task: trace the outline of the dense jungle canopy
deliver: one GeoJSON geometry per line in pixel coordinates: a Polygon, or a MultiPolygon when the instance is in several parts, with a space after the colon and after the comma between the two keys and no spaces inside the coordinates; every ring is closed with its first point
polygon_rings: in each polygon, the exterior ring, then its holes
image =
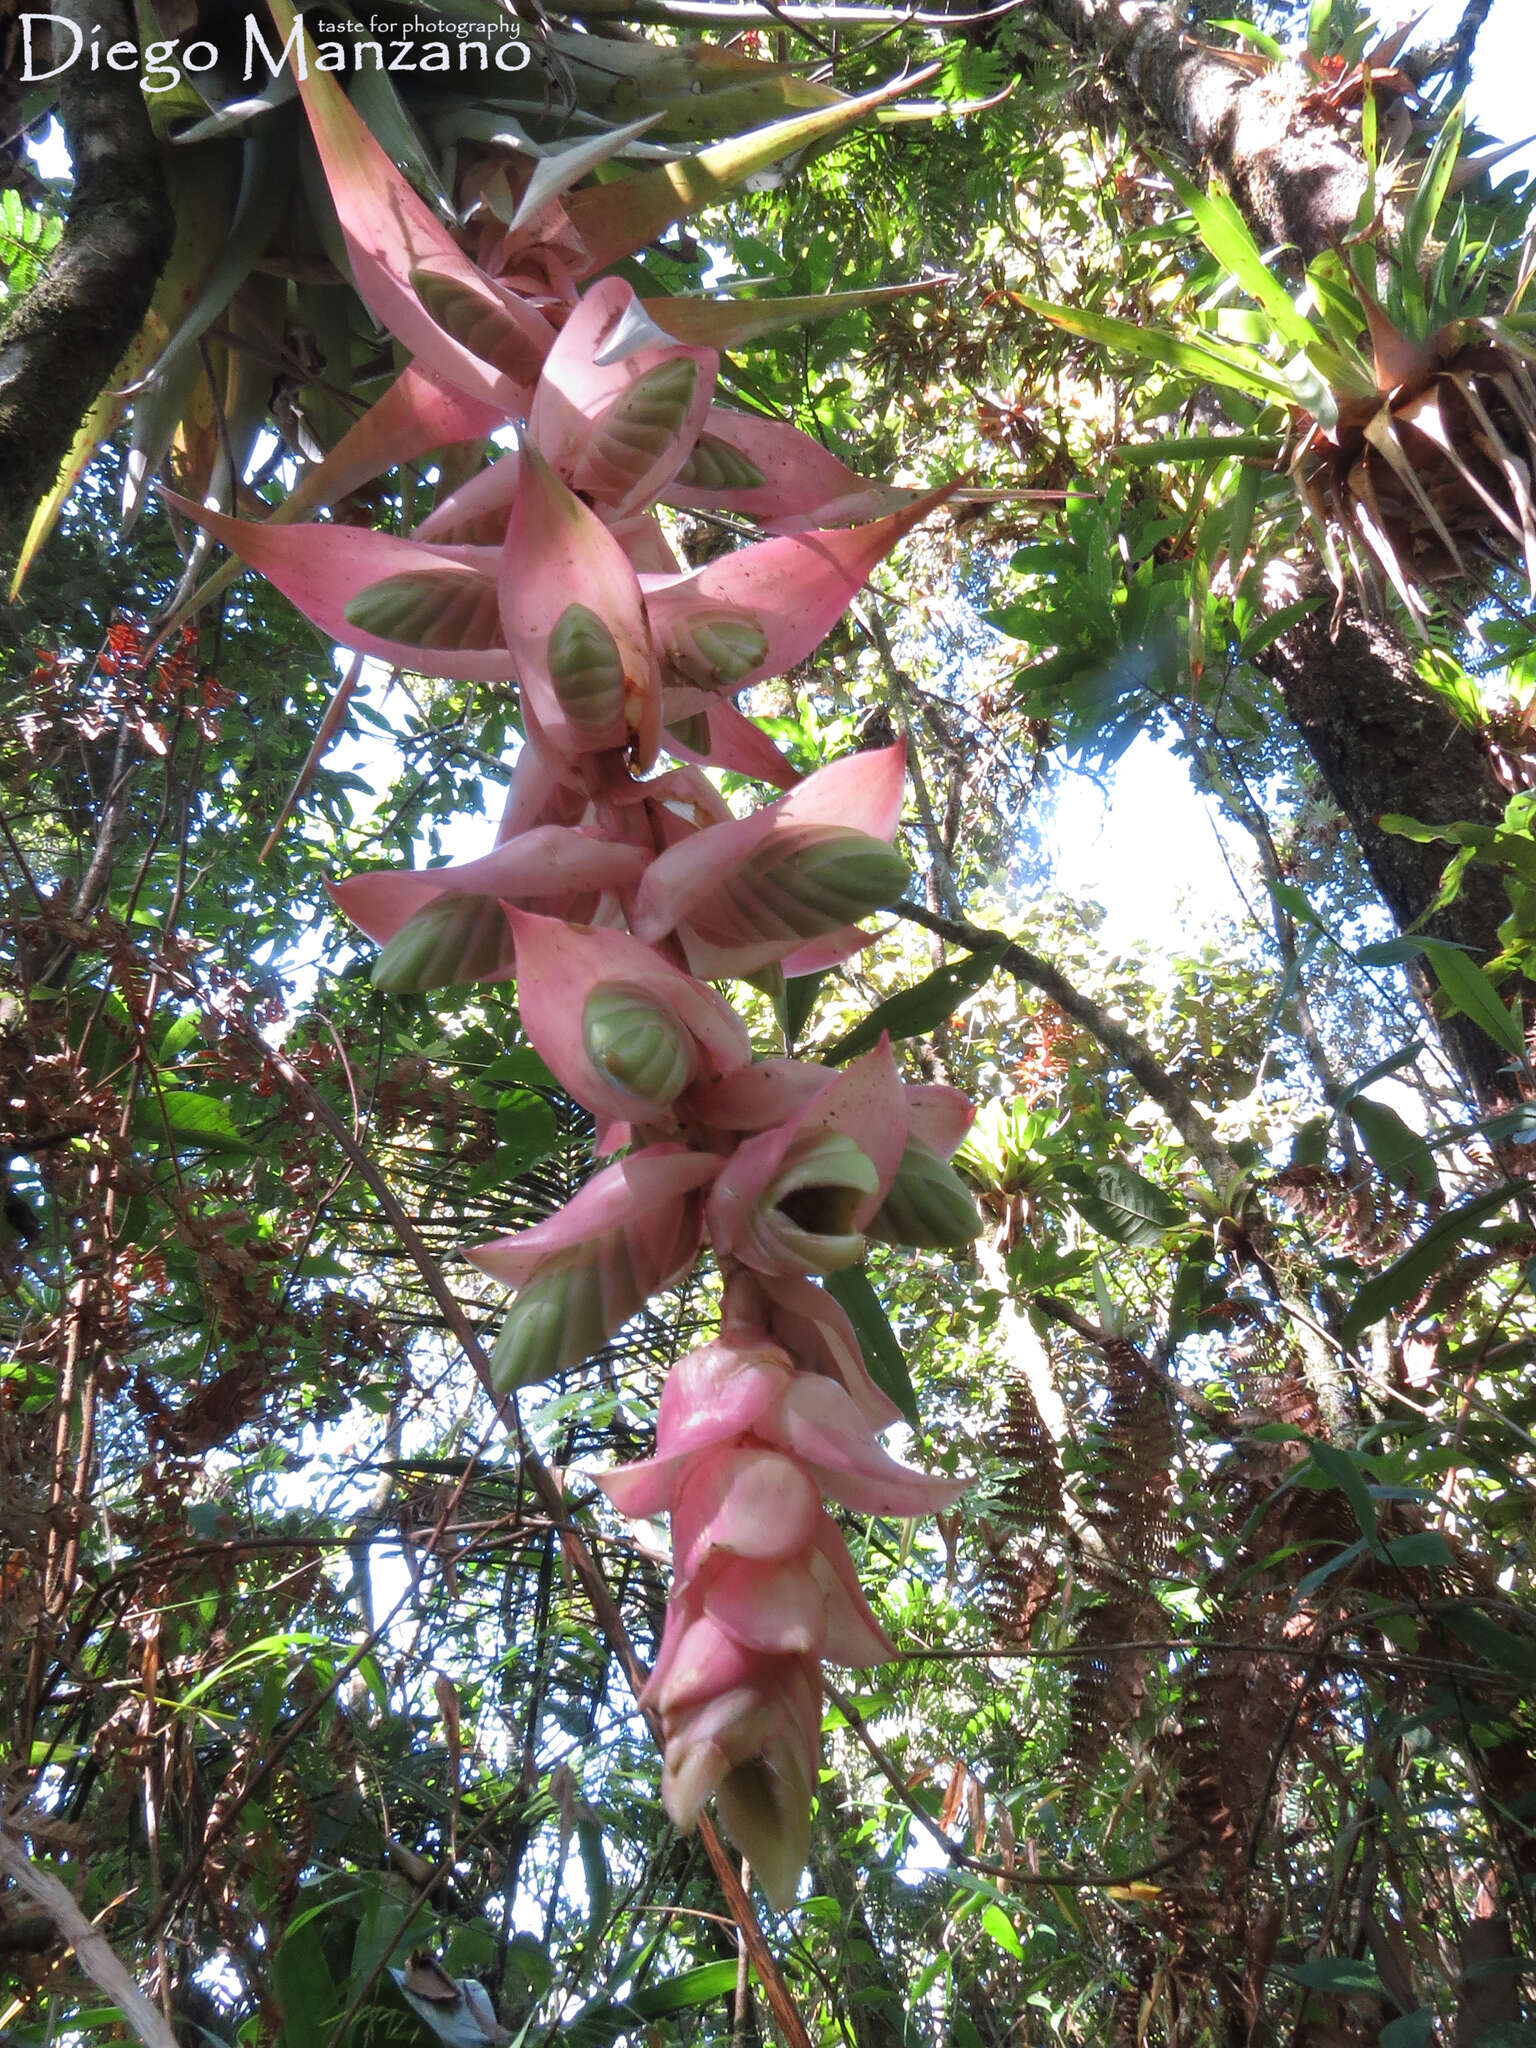
{"type": "Polygon", "coordinates": [[[882,0],[444,0],[244,15],[218,0],[0,4],[0,653],[0,1114],[0,2041],[290,2048],[760,2044],[834,2048],[1529,2048],[1536,2039],[1536,1066],[1536,310],[1530,189],[1464,111],[1488,0],[1438,42],[1357,0],[1039,0],[894,6],[882,0]],[[716,1387],[661,1442],[793,1467],[820,1517],[793,1567],[831,1617],[850,1556],[886,1661],[816,1674],[823,1636],[764,1621],[776,1536],[672,1499],[678,1577],[657,1499],[595,1477],[654,1454],[657,1419],[742,1289],[777,1349],[734,1452],[716,1387]],[[1053,822],[1063,790],[1156,756],[1188,792],[1092,901],[1053,822]],[[679,1790],[700,1725],[674,1656],[637,1706],[665,1626],[709,1630],[739,1746],[711,1756],[718,1823],[679,1790]],[[548,844],[610,863],[546,918],[503,880],[436,895],[435,870],[488,855],[548,844]],[[629,1143],[658,1171],[717,1177],[703,1191],[639,1202],[590,1256],[557,1234],[629,1174],[629,1143]],[[693,591],[648,712],[609,655],[693,591]],[[890,1428],[906,1477],[830,1423],[784,1421],[805,1383],[890,1428]],[[769,943],[752,838],[836,789],[785,857],[769,943]],[[702,821],[733,854],[694,872],[691,923],[655,911],[702,821]],[[1226,873],[1182,912],[1151,885],[1169,844],[1226,873]],[[785,1097],[754,1124],[740,1073],[700,1095],[705,1039],[785,1097]],[[615,984],[529,964],[557,934],[623,965],[615,984]],[[408,920],[363,912],[367,871],[413,868],[408,920]],[[977,1109],[961,1142],[916,1137],[960,1090],[977,1109]],[[746,1226],[727,1211],[785,1116],[746,1226]],[[905,758],[899,825],[868,808],[905,758]]]}

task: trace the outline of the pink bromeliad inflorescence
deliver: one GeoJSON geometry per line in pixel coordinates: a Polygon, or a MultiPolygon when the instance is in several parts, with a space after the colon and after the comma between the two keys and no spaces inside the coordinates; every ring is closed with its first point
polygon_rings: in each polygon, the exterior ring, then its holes
{"type": "Polygon", "coordinates": [[[314,73],[302,87],[361,294],[415,359],[343,451],[342,478],[513,423],[519,444],[459,487],[407,538],[330,523],[250,522],[183,505],[337,640],[410,672],[517,684],[525,736],[494,848],[461,865],[357,874],[332,888],[336,904],[380,947],[374,983],[398,993],[516,976],[522,1026],[561,1085],[595,1117],[603,1168],[552,1218],[470,1252],[478,1267],[517,1290],[490,1363],[501,1394],[582,1365],[711,1244],[724,1284],[721,1334],[673,1366],[660,1406],[655,1457],[598,1481],[623,1516],[671,1518],[676,1576],[656,1665],[642,1699],[662,1730],[667,1811],[689,1829],[710,1795],[774,1904],[791,1903],[807,1853],[821,1718],[820,1661],[865,1666],[894,1653],[862,1593],[831,1504],[865,1515],[918,1516],[951,1502],[959,1484],[902,1467],[876,1440],[898,1413],[870,1376],[849,1318],[817,1278],[860,1262],[868,1239],[933,1248],[968,1242],[979,1219],[949,1160],[972,1115],[955,1090],[903,1083],[886,1040],[842,1069],[755,1054],[745,1023],[711,983],[812,973],[870,943],[859,921],[900,896],[908,871],[893,847],[905,785],[902,747],[856,754],[802,780],[734,699],[811,654],[888,549],[941,498],[866,484],[794,428],[730,412],[715,402],[716,352],[669,337],[622,279],[583,284],[583,243],[556,198],[520,234],[493,236],[475,263],[400,178],[329,77],[314,73]],[[656,502],[752,517],[767,537],[687,572],[654,516],[656,502]],[[702,769],[736,769],[784,793],[736,819],[702,769]]]}

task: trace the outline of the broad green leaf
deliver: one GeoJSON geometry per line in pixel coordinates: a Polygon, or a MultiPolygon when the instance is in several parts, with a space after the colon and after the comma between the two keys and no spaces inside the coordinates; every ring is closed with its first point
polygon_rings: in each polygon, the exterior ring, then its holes
{"type": "Polygon", "coordinates": [[[1134,1248],[1150,1248],[1160,1245],[1168,1232],[1186,1221],[1186,1210],[1161,1189],[1132,1168],[1119,1162],[1099,1167],[1091,1189],[1073,1190],[1071,1199],[1081,1215],[1095,1229],[1113,1241],[1134,1248]]]}
{"type": "Polygon", "coordinates": [[[622,2000],[599,1999],[561,2023],[558,2032],[559,2048],[605,2048],[625,2035],[643,2034],[646,2022],[722,2001],[736,1990],[737,1966],[733,1960],[702,1965],[657,1983],[648,1984],[622,2000]]]}
{"type": "Polygon", "coordinates": [[[1397,263],[1405,283],[1411,277],[1417,290],[1417,265],[1426,240],[1432,231],[1450,184],[1460,147],[1464,124],[1463,110],[1459,105],[1447,119],[1436,140],[1415,193],[1405,210],[1403,228],[1397,252],[1397,263]]]}
{"type": "Polygon", "coordinates": [[[988,1904],[981,1917],[981,1925],[995,1943],[1018,1961],[1024,1961],[1025,1950],[1012,1920],[997,1904],[988,1904]]]}
{"type": "Polygon", "coordinates": [[[1344,1492],[1364,1537],[1373,1550],[1377,1547],[1377,1516],[1365,1474],[1355,1456],[1344,1448],[1319,1439],[1312,1442],[1309,1461],[1328,1487],[1344,1492]]]}
{"type": "Polygon", "coordinates": [[[147,1133],[213,1149],[249,1152],[252,1148],[235,1123],[226,1102],[214,1096],[186,1090],[161,1089],[148,1091],[138,1099],[135,1122],[147,1133]]]}
{"type": "Polygon", "coordinates": [[[863,1268],[851,1267],[825,1275],[824,1283],[829,1294],[841,1305],[852,1324],[872,1378],[915,1430],[920,1426],[915,1393],[902,1349],[890,1326],[883,1307],[863,1268]]]}
{"type": "Polygon", "coordinates": [[[564,207],[587,252],[584,274],[592,275],[657,238],[673,222],[713,204],[746,178],[789,154],[828,145],[865,115],[936,73],[935,65],[858,97],[769,125],[645,173],[574,192],[567,197],[564,207]]]}
{"type": "Polygon", "coordinates": [[[853,291],[779,298],[763,297],[744,299],[682,296],[642,301],[648,315],[676,340],[723,349],[741,347],[790,326],[814,323],[942,289],[946,279],[925,279],[910,283],[853,291]]]}
{"type": "Polygon", "coordinates": [[[1124,442],[1112,451],[1113,460],[1126,466],[1145,467],[1170,463],[1208,463],[1239,457],[1278,459],[1284,444],[1278,436],[1259,434],[1203,434],[1162,438],[1144,442],[1124,442]]]}
{"type": "MultiPolygon", "coordinates": [[[[869,1049],[887,1032],[894,1042],[930,1033],[949,1018],[959,1003],[984,985],[996,970],[997,953],[976,952],[936,970],[915,985],[882,1002],[858,1025],[821,1054],[825,1064],[837,1065],[869,1049]]],[[[997,949],[1007,944],[1000,934],[997,949]]]]}
{"type": "Polygon", "coordinates": [[[1411,1064],[1424,1049],[1422,1041],[1414,1040],[1364,1071],[1340,1091],[1334,1106],[1336,1111],[1342,1112],[1371,1085],[1411,1064]]]}
{"type": "Polygon", "coordinates": [[[1496,1668],[1515,1676],[1528,1686],[1536,1683],[1536,1642],[1495,1622],[1481,1609],[1469,1603],[1448,1603],[1440,1612],[1444,1623],[1477,1655],[1496,1668]]]}
{"type": "Polygon", "coordinates": [[[1323,1957],[1298,1965],[1287,1966],[1286,1973],[1295,1981],[1311,1989],[1334,1995],[1357,1993],[1384,1996],[1384,1988],[1375,1970],[1368,1962],[1340,1957],[1323,1957]]]}
{"type": "Polygon", "coordinates": [[[1526,1052],[1521,1020],[1502,1002],[1497,989],[1485,970],[1458,947],[1427,939],[1423,943],[1433,973],[1456,1010],[1466,1015],[1503,1049],[1520,1059],[1526,1052]]]}
{"type": "Polygon", "coordinates": [[[1104,313],[1052,304],[1022,291],[1015,295],[1021,304],[1064,330],[1111,349],[1133,360],[1154,362],[1187,375],[1202,384],[1212,383],[1270,402],[1291,406],[1296,392],[1282,374],[1263,364],[1256,355],[1224,349],[1214,342],[1191,342],[1159,329],[1143,327],[1104,313]]]}
{"type": "Polygon", "coordinates": [[[1205,193],[1169,164],[1166,171],[1177,197],[1193,216],[1202,240],[1215,258],[1263,310],[1278,333],[1290,346],[1310,359],[1330,382],[1354,382],[1348,367],[1295,304],[1290,295],[1268,267],[1249,227],[1229,195],[1215,184],[1205,193]]]}
{"type": "MultiPolygon", "coordinates": [[[[1436,2016],[1431,2005],[1421,2005],[1416,2013],[1399,2013],[1398,2019],[1389,2019],[1380,2032],[1380,2048],[1433,2048],[1436,2035],[1436,2016]]],[[[1487,2034],[1483,2034],[1480,2040],[1487,2040],[1487,2034]]]]}
{"type": "Polygon", "coordinates": [[[1505,1206],[1515,1190],[1501,1187],[1474,1196],[1441,1215],[1405,1253],[1359,1288],[1344,1317],[1341,1333],[1348,1342],[1422,1289],[1474,1229],[1505,1206]]]}
{"type": "Polygon", "coordinates": [[[1346,1110],[1371,1158],[1389,1184],[1425,1195],[1438,1185],[1438,1177],[1433,1156],[1423,1136],[1412,1129],[1394,1109],[1369,1097],[1358,1097],[1346,1110]]]}
{"type": "Polygon", "coordinates": [[[1283,47],[1275,37],[1256,28],[1250,23],[1236,19],[1210,19],[1204,24],[1205,28],[1227,32],[1249,43],[1258,51],[1276,64],[1284,62],[1285,54],[1283,47]]]}

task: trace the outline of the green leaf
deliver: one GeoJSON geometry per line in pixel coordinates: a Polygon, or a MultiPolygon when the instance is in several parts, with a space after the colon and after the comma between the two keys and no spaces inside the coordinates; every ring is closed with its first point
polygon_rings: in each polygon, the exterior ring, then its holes
{"type": "Polygon", "coordinates": [[[935,74],[937,65],[902,77],[873,92],[765,126],[645,173],[573,192],[565,200],[565,211],[586,249],[586,272],[597,272],[654,240],[675,221],[718,202],[732,187],[787,155],[830,144],[871,111],[935,74]]]}
{"type": "MultiPolygon", "coordinates": [[[[895,1042],[930,1033],[947,1019],[964,998],[984,985],[997,969],[997,952],[975,952],[937,969],[920,982],[880,1003],[866,1018],[821,1055],[827,1065],[838,1065],[876,1044],[884,1032],[895,1042]]],[[[998,952],[1008,943],[999,935],[998,952]]]]}
{"type": "Polygon", "coordinates": [[[1536,1644],[1493,1621],[1480,1609],[1468,1603],[1450,1603],[1440,1611],[1445,1623],[1468,1647],[1489,1664],[1518,1678],[1527,1685],[1536,1684],[1536,1644]]]}
{"type": "Polygon", "coordinates": [[[713,2003],[735,1992],[738,1965],[732,1960],[703,1965],[657,1983],[650,1984],[621,2000],[603,1998],[588,2005],[569,2020],[562,2021],[557,2034],[562,2048],[605,2048],[623,2036],[638,2031],[644,2022],[713,2003]]]}
{"type": "Polygon", "coordinates": [[[1205,28],[1220,30],[1234,35],[1250,44],[1274,63],[1283,63],[1285,54],[1282,45],[1275,37],[1256,28],[1250,23],[1236,19],[1210,19],[1205,24],[1205,28]]]}
{"type": "Polygon", "coordinates": [[[1126,1164],[1110,1163],[1099,1168],[1094,1178],[1094,1192],[1072,1191],[1071,1200],[1089,1225],[1113,1241],[1129,1247],[1150,1249],[1161,1244],[1167,1233],[1187,1220],[1184,1208],[1161,1189],[1126,1164]]]}
{"type": "Polygon", "coordinates": [[[826,977],[824,971],[785,978],[782,995],[775,998],[775,1006],[787,1051],[792,1052],[813,1010],[826,977]]]}
{"type": "Polygon", "coordinates": [[[1420,1290],[1473,1229],[1506,1205],[1515,1189],[1497,1188],[1477,1195],[1441,1215],[1405,1253],[1359,1288],[1343,1319],[1341,1333],[1348,1342],[1420,1290]]]}
{"type": "Polygon", "coordinates": [[[1412,1129],[1394,1109],[1367,1096],[1352,1101],[1347,1112],[1373,1162],[1389,1184],[1424,1196],[1439,1184],[1433,1155],[1423,1136],[1412,1129]]]}
{"type": "Polygon", "coordinates": [[[1487,972],[1457,946],[1426,938],[1422,943],[1437,981],[1456,1010],[1469,1017],[1494,1041],[1517,1058],[1524,1057],[1525,1043],[1520,1021],[1502,1001],[1487,972]]]}
{"type": "Polygon", "coordinates": [[[1020,1962],[1025,1959],[1024,1947],[1011,1919],[997,1904],[989,1904],[981,1915],[981,1924],[997,1945],[1020,1962]]]}
{"type": "Polygon", "coordinates": [[[1391,1562],[1404,1568],[1447,1570],[1453,1567],[1455,1560],[1446,1539],[1439,1531],[1425,1529],[1388,1541],[1385,1546],[1386,1554],[1391,1562]]]}
{"type": "Polygon", "coordinates": [[[248,1153],[253,1149],[236,1126],[226,1103],[214,1096],[191,1091],[164,1089],[150,1091],[139,1098],[134,1122],[148,1134],[213,1149],[248,1153]]]}
{"type": "Polygon", "coordinates": [[[1403,230],[1397,253],[1397,266],[1405,283],[1411,276],[1417,288],[1417,267],[1424,244],[1433,227],[1449,187],[1461,143],[1464,121],[1462,109],[1458,106],[1449,117],[1436,140],[1413,198],[1405,210],[1403,230]]]}
{"type": "MultiPolygon", "coordinates": [[[[1247,223],[1228,194],[1215,184],[1205,194],[1170,164],[1164,167],[1178,199],[1191,212],[1205,247],[1263,310],[1281,338],[1316,362],[1328,377],[1333,374],[1335,360],[1326,340],[1296,306],[1289,293],[1269,269],[1247,223]]],[[[1341,362],[1337,369],[1348,375],[1341,362]]]]}
{"type": "Polygon", "coordinates": [[[1317,930],[1323,930],[1321,921],[1304,890],[1292,883],[1277,878],[1268,880],[1267,886],[1272,899],[1296,921],[1317,930]]]}
{"type": "Polygon", "coordinates": [[[1375,1506],[1368,1489],[1367,1480],[1354,1454],[1326,1441],[1314,1439],[1311,1446],[1310,1462],[1328,1487],[1343,1492],[1348,1500],[1364,1537],[1374,1549],[1377,1543],[1377,1520],[1375,1506]]]}
{"type": "Polygon", "coordinates": [[[1385,1992],[1378,1975],[1369,1963],[1341,1957],[1322,1957],[1300,1965],[1288,1966],[1287,1975],[1308,1988],[1335,1995],[1357,1993],[1381,1996],[1385,1992]]]}
{"type": "Polygon", "coordinates": [[[1065,330],[1136,360],[1156,362],[1205,384],[1212,383],[1270,402],[1291,405],[1296,394],[1280,373],[1264,365],[1256,355],[1225,350],[1215,343],[1191,343],[1163,330],[1140,327],[1134,323],[1085,309],[1058,306],[1023,292],[1015,294],[1021,304],[1065,330]]]}
{"type": "MultiPolygon", "coordinates": [[[[1235,457],[1278,458],[1284,444],[1279,436],[1258,434],[1169,436],[1144,442],[1126,442],[1112,450],[1112,460],[1129,466],[1146,467],[1168,463],[1213,463],[1235,457]]],[[[1013,566],[1021,566],[1016,554],[1013,566]]]]}
{"type": "Polygon", "coordinates": [[[920,1426],[916,1398],[902,1349],[892,1330],[885,1312],[863,1268],[851,1267],[824,1276],[826,1291],[838,1302],[850,1319],[872,1378],[915,1430],[920,1426]]]}
{"type": "Polygon", "coordinates": [[[174,1019],[165,1032],[156,1053],[156,1059],[163,1063],[170,1063],[198,1037],[200,1025],[198,1017],[194,1014],[186,1014],[174,1019]]]}
{"type": "Polygon", "coordinates": [[[1367,1069],[1342,1089],[1335,1103],[1335,1110],[1341,1112],[1347,1109],[1353,1101],[1375,1082],[1411,1064],[1423,1050],[1423,1041],[1415,1040],[1367,1069]]]}

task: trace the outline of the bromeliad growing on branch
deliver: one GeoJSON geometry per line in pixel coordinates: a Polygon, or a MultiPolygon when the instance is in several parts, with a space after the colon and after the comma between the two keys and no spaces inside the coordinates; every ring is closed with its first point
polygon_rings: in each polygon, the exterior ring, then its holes
{"type": "Polygon", "coordinates": [[[710,1793],[773,1900],[790,1903],[807,1851],[820,1717],[819,1659],[862,1664],[891,1655],[825,1503],[904,1518],[949,1504],[958,1486],[896,1465],[874,1436],[896,1414],[870,1378],[847,1316],[816,1279],[860,1262],[868,1237],[930,1249],[967,1243],[979,1225],[968,1192],[948,1164],[972,1113],[952,1089],[903,1084],[886,1040],[842,1070],[755,1055],[746,1026],[711,981],[812,974],[870,943],[861,920],[900,897],[908,872],[894,846],[905,780],[903,747],[856,754],[802,781],[733,700],[813,652],[889,548],[942,498],[866,483],[795,429],[738,416],[714,403],[717,350],[672,336],[623,279],[579,280],[656,229],[641,179],[565,211],[553,192],[474,260],[406,186],[330,79],[315,72],[301,86],[360,294],[412,358],[413,388],[369,445],[379,467],[419,451],[412,410],[515,427],[518,445],[449,494],[412,536],[398,537],[333,523],[252,522],[174,501],[277,585],[332,637],[416,673],[515,685],[524,737],[495,847],[459,867],[357,874],[334,887],[337,905],[380,945],[374,983],[400,993],[516,976],[523,1027],[563,1087],[596,1118],[599,1154],[615,1155],[556,1216],[469,1254],[516,1293],[489,1366],[498,1395],[580,1366],[711,1243],[724,1283],[724,1333],[674,1367],[662,1405],[656,1459],[602,1481],[624,1514],[671,1514],[678,1569],[657,1666],[643,1699],[662,1731],[668,1811],[690,1828],[710,1793]],[[690,573],[677,561],[652,507],[669,501],[750,517],[777,531],[690,573]],[[738,819],[702,771],[711,764],[775,783],[785,794],[738,819]]]}

